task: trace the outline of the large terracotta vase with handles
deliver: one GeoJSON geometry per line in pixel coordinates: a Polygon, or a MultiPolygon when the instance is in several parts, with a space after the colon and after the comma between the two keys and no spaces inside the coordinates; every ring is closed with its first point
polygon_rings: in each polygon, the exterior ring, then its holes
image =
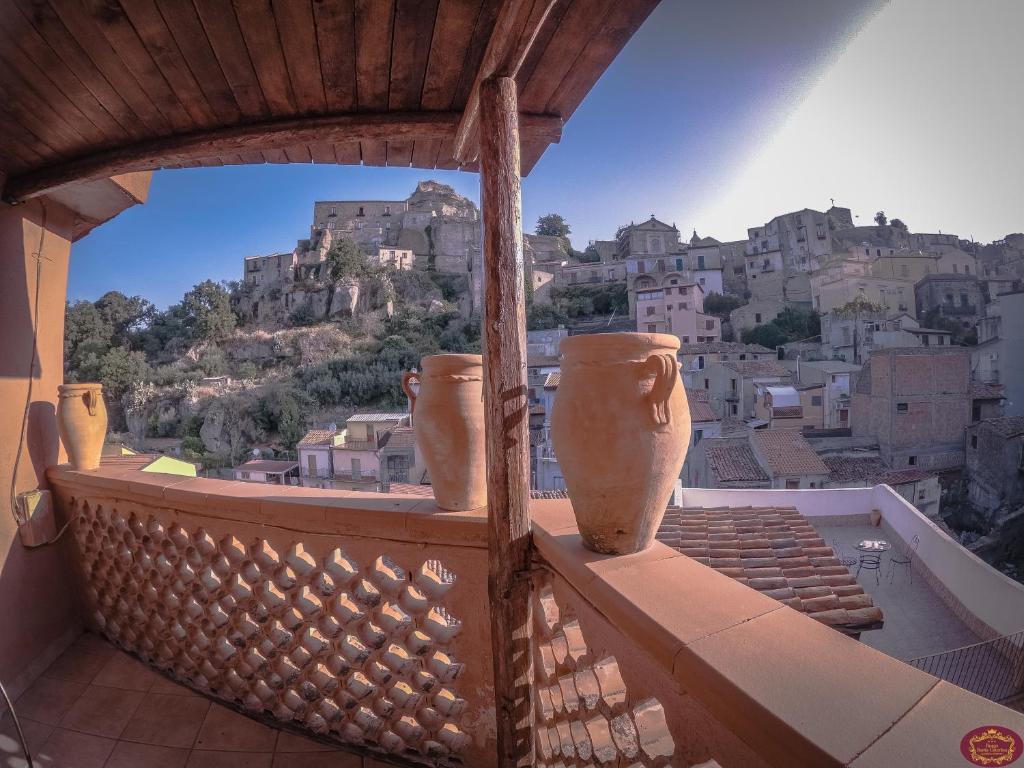
{"type": "Polygon", "coordinates": [[[421,359],[422,371],[406,373],[401,384],[412,404],[413,424],[416,442],[428,470],[437,506],[447,510],[469,510],[485,507],[487,498],[483,396],[482,384],[483,378],[482,357],[478,355],[442,354],[421,359]]]}
{"type": "Polygon", "coordinates": [[[99,467],[108,422],[106,406],[102,394],[102,385],[97,382],[59,385],[59,398],[57,413],[60,436],[68,455],[72,467],[77,470],[90,470],[99,467]]]}
{"type": "Polygon", "coordinates": [[[560,343],[561,371],[551,422],[553,444],[585,547],[608,554],[628,554],[643,550],[652,543],[681,470],[690,439],[691,427],[684,385],[680,379],[676,355],[680,345],[678,337],[662,334],[611,333],[567,337],[560,343]]]}

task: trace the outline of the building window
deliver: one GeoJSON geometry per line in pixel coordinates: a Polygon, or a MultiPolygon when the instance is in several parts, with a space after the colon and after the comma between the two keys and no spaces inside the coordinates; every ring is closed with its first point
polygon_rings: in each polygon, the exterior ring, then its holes
{"type": "Polygon", "coordinates": [[[733,378],[730,379],[730,385],[732,393],[737,391],[737,379],[733,378]]]}
{"type": "Polygon", "coordinates": [[[679,302],[678,305],[678,310],[685,310],[689,307],[688,306],[686,302],[679,302]]]}
{"type": "Polygon", "coordinates": [[[657,333],[657,325],[650,322],[647,326],[647,332],[650,333],[657,333]]]}
{"type": "Polygon", "coordinates": [[[678,270],[684,270],[684,262],[682,258],[676,258],[675,263],[675,268],[678,270]]]}
{"type": "Polygon", "coordinates": [[[709,390],[710,386],[709,379],[705,377],[704,382],[704,388],[705,390],[709,390]]]}
{"type": "Polygon", "coordinates": [[[897,403],[897,414],[907,414],[909,410],[908,403],[904,402],[900,402],[902,403],[897,403]]]}
{"type": "Polygon", "coordinates": [[[688,336],[683,336],[682,339],[682,343],[689,343],[690,339],[690,337],[688,336]]]}
{"type": "Polygon", "coordinates": [[[703,370],[705,367],[705,359],[703,355],[699,355],[697,359],[697,366],[698,370],[703,370]]]}
{"type": "Polygon", "coordinates": [[[746,360],[746,355],[745,353],[741,353],[738,358],[741,362],[742,361],[746,360]]]}
{"type": "Polygon", "coordinates": [[[909,456],[908,457],[908,465],[911,466],[916,466],[917,462],[917,457],[913,455],[909,456]]]}
{"type": "Polygon", "coordinates": [[[652,306],[646,308],[646,314],[647,316],[651,316],[655,314],[656,308],[652,306]]]}
{"type": "Polygon", "coordinates": [[[731,415],[736,416],[738,412],[738,408],[737,404],[733,403],[731,405],[731,415]]]}
{"type": "Polygon", "coordinates": [[[799,489],[799,480],[795,480],[787,479],[785,482],[785,489],[799,489]]]}
{"type": "Polygon", "coordinates": [[[970,442],[971,448],[976,450],[978,445],[978,440],[977,435],[972,435],[970,439],[970,442]]]}
{"type": "Polygon", "coordinates": [[[703,434],[702,430],[698,429],[694,430],[693,437],[693,445],[695,446],[699,443],[702,438],[703,434]]]}
{"type": "Polygon", "coordinates": [[[363,205],[358,208],[358,212],[357,215],[360,216],[365,216],[364,209],[363,205]]]}
{"type": "Polygon", "coordinates": [[[755,313],[755,323],[757,324],[761,324],[762,322],[762,317],[761,313],[755,313]]]}
{"type": "Polygon", "coordinates": [[[822,396],[818,395],[813,395],[811,398],[811,402],[812,406],[822,406],[822,396]]]}
{"type": "Polygon", "coordinates": [[[714,330],[714,321],[712,320],[706,320],[705,323],[705,330],[714,330]]]}

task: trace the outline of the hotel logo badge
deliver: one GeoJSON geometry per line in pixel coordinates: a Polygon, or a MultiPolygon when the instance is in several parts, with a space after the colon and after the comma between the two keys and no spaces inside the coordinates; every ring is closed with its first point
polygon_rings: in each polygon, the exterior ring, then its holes
{"type": "Polygon", "coordinates": [[[1012,730],[1001,726],[983,726],[972,730],[963,737],[960,746],[963,757],[973,765],[982,766],[1007,766],[1017,761],[1021,754],[1022,744],[1021,736],[1012,730]]]}

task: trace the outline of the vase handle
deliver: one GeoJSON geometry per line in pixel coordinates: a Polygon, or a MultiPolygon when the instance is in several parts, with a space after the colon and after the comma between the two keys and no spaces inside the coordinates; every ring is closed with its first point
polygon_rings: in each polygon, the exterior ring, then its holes
{"type": "Polygon", "coordinates": [[[83,395],[83,399],[90,416],[95,416],[97,407],[97,393],[91,390],[86,390],[83,395]]]}
{"type": "Polygon", "coordinates": [[[643,365],[643,372],[648,375],[653,374],[655,378],[652,388],[647,397],[647,401],[651,404],[653,420],[658,425],[666,425],[671,423],[670,398],[678,379],[678,364],[673,354],[666,353],[649,356],[643,365]]]}
{"type": "Polygon", "coordinates": [[[401,384],[403,390],[410,400],[410,414],[414,413],[416,402],[418,396],[412,389],[410,385],[411,381],[415,380],[419,384],[421,383],[420,374],[414,371],[404,373],[401,384]]]}

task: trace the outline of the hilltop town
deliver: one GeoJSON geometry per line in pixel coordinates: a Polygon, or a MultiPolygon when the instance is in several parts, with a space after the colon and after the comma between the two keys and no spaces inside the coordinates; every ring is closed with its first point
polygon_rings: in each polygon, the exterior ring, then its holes
{"type": "MultiPolygon", "coordinates": [[[[539,494],[558,494],[565,486],[550,440],[550,415],[559,380],[558,340],[572,334],[623,330],[677,335],[681,372],[689,397],[694,436],[679,486],[711,488],[844,488],[886,483],[977,551],[1008,564],[1021,556],[1007,549],[1005,532],[1021,524],[1024,403],[1020,315],[1024,312],[1024,234],[984,245],[947,233],[920,233],[879,211],[872,226],[856,226],[851,210],[833,205],[824,211],[803,209],[748,227],[746,240],[722,241],[693,232],[687,239],[676,226],[656,218],[621,225],[610,240],[590,241],[582,251],[572,246],[570,226],[557,213],[545,216],[523,237],[527,284],[533,487],[539,494]]],[[[186,341],[128,339],[124,345],[146,351],[132,382],[122,382],[125,443],[186,456],[238,479],[291,482],[330,488],[415,491],[425,479],[397,378],[427,353],[478,350],[482,271],[479,209],[448,185],[423,180],[407,199],[316,201],[308,230],[291,251],[243,257],[241,281],[228,285],[200,284],[169,316],[189,306],[224,317],[221,332],[195,333],[186,341]]],[[[72,339],[68,364],[79,359],[72,339]]]]}

